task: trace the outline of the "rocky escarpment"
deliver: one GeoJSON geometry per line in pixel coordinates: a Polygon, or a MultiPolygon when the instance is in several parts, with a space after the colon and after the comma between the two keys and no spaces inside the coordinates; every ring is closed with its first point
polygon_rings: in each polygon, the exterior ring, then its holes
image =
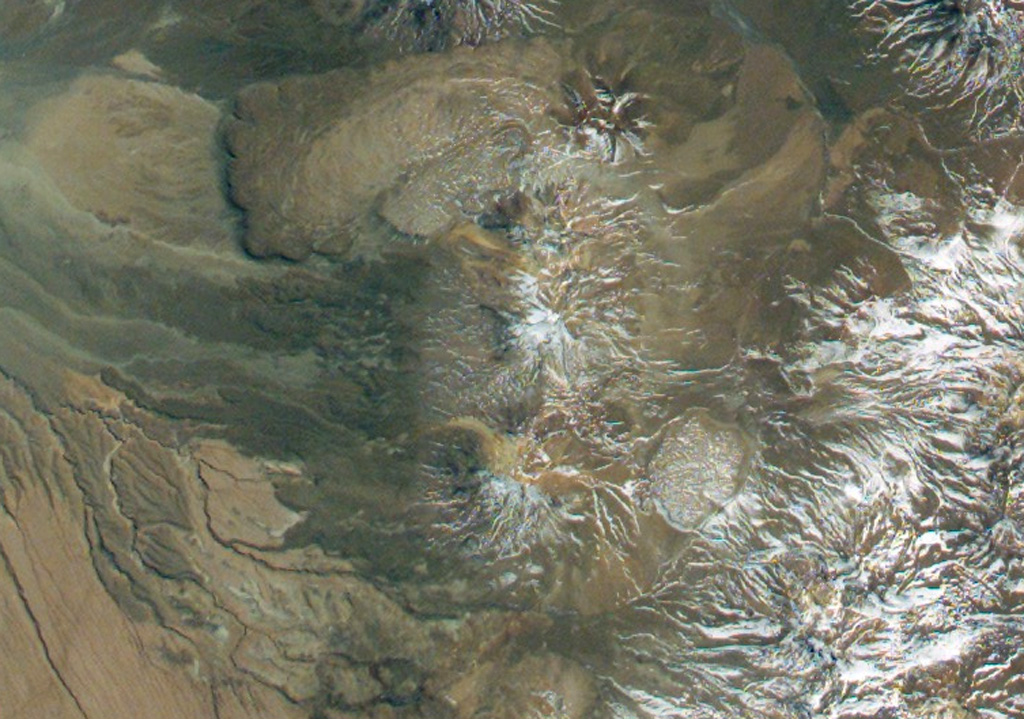
{"type": "MultiPolygon", "coordinates": [[[[590,716],[598,699],[598,679],[564,647],[547,646],[553,608],[594,614],[625,604],[657,572],[667,531],[656,514],[644,522],[656,529],[634,547],[616,526],[635,458],[588,452],[629,420],[648,385],[628,384],[636,396],[609,398],[602,387],[692,305],[682,303],[663,325],[640,326],[630,308],[658,302],[660,264],[638,267],[637,247],[660,262],[671,253],[688,279],[703,267],[672,241],[674,234],[727,226],[731,196],[792,194],[793,211],[780,218],[780,235],[806,219],[807,193],[777,166],[807,167],[804,184],[814,185],[822,151],[814,113],[791,96],[800,89],[756,70],[777,54],[747,54],[729,29],[699,13],[679,23],[692,44],[677,51],[695,78],[674,85],[654,71],[670,33],[658,33],[659,16],[643,12],[599,30],[608,46],[593,56],[538,39],[397,61],[355,86],[347,70],[248,87],[226,127],[228,159],[217,142],[223,108],[163,82],[161,72],[139,55],[120,57],[114,67],[48,87],[0,149],[3,299],[6,476],[8,602],[21,627],[5,641],[36,660],[29,671],[3,674],[3,693],[28,710],[51,700],[55,716],[353,716],[590,716]],[[554,463],[573,461],[611,488],[594,490],[599,507],[586,532],[615,531],[598,543],[566,533],[540,580],[483,608],[474,601],[502,589],[508,563],[478,568],[469,553],[444,549],[457,570],[434,580],[424,547],[434,529],[473,531],[472,517],[495,524],[477,505],[447,528],[421,512],[434,490],[417,483],[421,448],[442,436],[443,419],[456,413],[471,436],[518,435],[494,457],[549,477],[541,502],[569,487],[561,530],[593,499],[554,463]],[[625,67],[635,59],[615,54],[619,39],[636,31],[648,32],[656,47],[635,61],[639,82],[662,98],[648,109],[657,127],[601,122],[602,101],[582,115],[572,103],[599,74],[626,98],[625,67]],[[557,357],[535,318],[546,302],[567,315],[583,350],[557,357]],[[744,136],[762,95],[777,105],[766,139],[744,136]],[[574,294],[572,274],[598,279],[606,267],[622,277],[574,294]],[[249,254],[313,260],[300,267],[252,260],[238,245],[241,226],[249,254]],[[535,402],[512,373],[545,374],[535,402]],[[589,426],[577,445],[560,441],[560,432],[578,420],[589,426]],[[592,373],[592,398],[560,412],[592,373]],[[530,300],[508,281],[518,271],[539,290],[530,300]],[[230,188],[244,218],[221,192],[228,163],[230,188]],[[634,154],[602,151],[621,142],[636,144],[634,154]],[[684,182],[670,168],[680,161],[694,170],[684,182]],[[138,682],[121,686],[133,666],[146,667],[138,682]],[[678,214],[690,202],[708,201],[708,210],[678,214]],[[595,407],[622,398],[605,418],[595,407]],[[715,62],[693,64],[707,50],[715,62]]],[[[618,435],[616,447],[639,446],[662,418],[653,417],[618,435]]]]}
{"type": "Polygon", "coordinates": [[[594,699],[594,683],[578,664],[552,652],[521,653],[522,641],[543,631],[547,618],[528,612],[490,611],[424,616],[338,558],[313,547],[286,547],[286,537],[305,517],[278,501],[279,492],[303,493],[319,471],[295,459],[296,449],[330,433],[334,443],[379,432],[361,398],[390,369],[369,365],[341,370],[355,351],[337,323],[327,332],[294,332],[293,325],[317,316],[325,328],[330,311],[296,308],[296,298],[335,280],[311,272],[303,285],[287,268],[261,267],[246,259],[235,242],[235,215],[219,191],[220,161],[215,134],[220,113],[214,105],[168,85],[115,71],[85,75],[27,112],[24,131],[0,146],[0,182],[5,186],[0,235],[4,338],[0,348],[0,506],[0,604],[6,621],[2,655],[18,660],[0,668],[5,717],[240,717],[471,716],[484,711],[512,717],[553,700],[570,716],[585,717],[594,699]],[[543,688],[543,699],[522,687],[543,688]]]}
{"type": "MultiPolygon", "coordinates": [[[[353,67],[348,24],[365,4],[342,2],[175,2],[178,15],[153,4],[107,33],[110,0],[69,4],[64,19],[26,15],[24,38],[53,41],[30,64],[0,59],[0,616],[0,712],[5,718],[158,716],[347,719],[630,719],[665,714],[716,717],[1019,715],[1022,514],[1020,497],[1021,183],[1019,138],[941,151],[915,113],[828,95],[782,52],[720,3],[693,2],[561,3],[573,26],[552,38],[507,38],[430,55],[391,47],[353,67]],[[69,55],[55,76],[40,78],[38,62],[66,41],[69,55]]],[[[782,22],[809,2],[768,3],[782,22]]]]}
{"type": "Polygon", "coordinates": [[[274,485],[304,481],[301,466],[250,460],[223,442],[199,442],[180,448],[161,443],[162,422],[142,419],[127,399],[93,379],[66,372],[61,381],[61,407],[46,410],[9,376],[1,381],[4,447],[2,545],[3,557],[0,590],[9,622],[4,638],[5,655],[22,657],[21,671],[0,673],[7,711],[16,716],[133,716],[304,717],[319,709],[331,716],[366,716],[375,707],[404,707],[401,716],[472,716],[498,667],[514,704],[518,680],[559,693],[581,717],[593,696],[589,678],[576,666],[552,655],[516,660],[508,654],[517,634],[544,618],[491,612],[468,617],[420,619],[354,573],[349,565],[313,549],[282,550],[282,535],[301,518],[276,502],[274,485]]]}

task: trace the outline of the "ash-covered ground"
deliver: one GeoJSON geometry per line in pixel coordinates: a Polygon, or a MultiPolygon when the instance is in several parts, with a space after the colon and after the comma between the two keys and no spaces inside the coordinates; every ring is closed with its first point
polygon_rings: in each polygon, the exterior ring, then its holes
{"type": "Polygon", "coordinates": [[[1011,718],[1024,714],[1024,481],[1021,477],[1024,201],[1020,3],[1004,0],[711,0],[705,1],[199,0],[29,0],[0,7],[0,717],[393,719],[1011,718]]]}

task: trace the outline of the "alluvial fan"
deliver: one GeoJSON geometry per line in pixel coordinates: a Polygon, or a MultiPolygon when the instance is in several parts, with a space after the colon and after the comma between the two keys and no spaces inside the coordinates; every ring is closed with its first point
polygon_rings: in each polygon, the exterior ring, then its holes
{"type": "MultiPolygon", "coordinates": [[[[361,92],[335,92],[340,73],[256,86],[245,93],[229,133],[234,195],[247,211],[250,249],[302,259],[313,251],[349,259],[361,254],[327,242],[353,227],[389,225],[376,252],[411,258],[422,268],[410,317],[416,424],[388,449],[413,456],[417,468],[385,518],[359,510],[336,542],[374,560],[377,541],[392,552],[369,571],[394,564],[409,603],[432,614],[486,607],[542,613],[551,624],[520,636],[593,671],[602,702],[584,715],[593,719],[728,718],[1010,716],[1019,709],[1024,500],[1014,459],[1020,454],[1024,271],[1016,246],[1019,209],[993,185],[986,162],[1015,176],[1019,146],[974,155],[937,152],[914,120],[875,108],[852,121],[826,156],[826,129],[788,59],[766,45],[745,46],[688,17],[674,25],[640,11],[601,25],[592,49],[533,38],[404,59],[370,76],[361,92]],[[391,550],[396,536],[416,551],[391,550]]],[[[1009,31],[992,4],[858,3],[865,18],[888,19],[885,48],[908,55],[920,95],[973,106],[976,123],[990,123],[1020,97],[1006,64],[1020,59],[992,54],[986,37],[1009,31]]],[[[475,7],[487,28],[497,7],[450,2],[390,4],[448,44],[450,24],[475,7]]]]}
{"type": "MultiPolygon", "coordinates": [[[[140,56],[121,60],[133,77],[90,71],[31,110],[24,135],[0,140],[0,607],[21,618],[0,634],[16,663],[0,681],[3,708],[39,707],[35,677],[49,678],[72,716],[490,719],[1012,719],[1024,713],[1024,136],[972,140],[957,121],[963,110],[913,114],[864,104],[822,117],[798,59],[740,36],[693,0],[579,0],[592,25],[556,38],[503,38],[534,22],[533,4],[452,0],[308,0],[324,9],[378,12],[371,22],[426,49],[479,44],[310,75],[267,78],[242,91],[232,119],[218,105],[165,84],[140,56]],[[148,686],[131,693],[131,709],[74,709],[76,695],[108,702],[111,668],[160,666],[179,677],[169,701],[209,696],[210,708],[151,712],[148,686]],[[244,214],[246,249],[295,261],[261,263],[240,253],[214,132],[225,131],[230,192],[244,214]],[[87,599],[33,615],[44,581],[58,599],[96,573],[87,599]],[[967,148],[938,150],[926,125],[938,116],[967,148]],[[83,626],[68,607],[100,607],[105,592],[117,601],[83,626]],[[77,548],[68,572],[54,543],[65,531],[77,548]]],[[[848,0],[885,36],[884,52],[906,59],[918,95],[972,108],[988,132],[1020,101],[1009,24],[1023,4],[848,0]]],[[[790,10],[832,0],[756,1],[790,10]]]]}
{"type": "Polygon", "coordinates": [[[998,133],[1020,127],[1019,111],[1024,101],[1024,11],[1020,4],[998,0],[855,0],[853,8],[881,38],[879,56],[899,60],[899,70],[907,75],[909,93],[931,101],[938,107],[961,105],[969,108],[971,124],[986,133],[998,133]]]}

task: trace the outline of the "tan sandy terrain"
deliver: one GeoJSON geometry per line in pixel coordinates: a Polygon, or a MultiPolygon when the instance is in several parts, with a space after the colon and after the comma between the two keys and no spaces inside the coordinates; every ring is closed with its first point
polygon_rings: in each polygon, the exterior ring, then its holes
{"type": "MultiPolygon", "coordinates": [[[[572,716],[584,716],[594,690],[580,668],[554,655],[522,661],[507,656],[508,639],[542,618],[500,612],[432,619],[418,617],[362,578],[345,562],[312,548],[285,549],[283,535],[303,518],[276,499],[278,488],[310,482],[301,464],[253,459],[223,440],[198,438],[194,427],[140,406],[99,378],[104,356],[122,357],[153,350],[181,359],[231,355],[260,375],[262,360],[249,358],[230,342],[210,354],[198,347],[194,334],[142,317],[131,297],[79,294],[67,274],[90,265],[102,273],[162,264],[161,272],[180,279],[198,275],[218,293],[248,276],[265,278],[277,271],[247,266],[234,240],[233,216],[221,192],[215,134],[220,110],[197,97],[151,81],[101,74],[77,79],[66,91],[32,109],[24,143],[7,143],[2,152],[9,224],[4,227],[5,323],[0,431],[2,435],[0,604],[3,614],[0,708],[4,717],[304,717],[321,710],[332,716],[387,716],[416,697],[417,716],[473,716],[498,665],[566,697],[572,716]],[[26,267],[57,287],[53,295],[26,276],[26,267]],[[20,252],[33,255],[20,271],[10,262],[20,252]]],[[[167,310],[168,324],[187,308],[167,310]]]]}
{"type": "MultiPolygon", "coordinates": [[[[936,150],[915,118],[850,90],[832,109],[779,46],[749,37],[702,3],[565,3],[566,34],[525,38],[503,26],[443,52],[372,57],[364,67],[336,59],[371,2],[236,2],[204,14],[188,1],[140,17],[98,45],[47,78],[14,57],[0,67],[0,719],[644,719],[655,716],[852,716],[875,700],[893,716],[954,717],[1020,694],[1019,626],[1022,504],[1019,471],[1021,372],[1011,350],[1019,298],[1012,212],[966,215],[962,178],[989,182],[1006,205],[1024,197],[1019,141],[1006,137],[978,152],[936,150]],[[196,46],[224,60],[224,94],[184,79],[215,75],[196,46]],[[301,55],[290,44],[313,25],[336,42],[301,55]],[[999,230],[999,260],[957,263],[999,230]],[[128,42],[135,31],[181,63],[166,66],[128,42]],[[960,657],[961,616],[981,627],[960,657]],[[278,37],[268,30],[278,16],[296,18],[278,37]]],[[[40,0],[0,7],[0,42],[60,33],[65,4],[40,0]]],[[[416,4],[390,3],[406,24],[417,21],[416,4]]],[[[471,2],[445,4],[463,24],[471,2]]]]}

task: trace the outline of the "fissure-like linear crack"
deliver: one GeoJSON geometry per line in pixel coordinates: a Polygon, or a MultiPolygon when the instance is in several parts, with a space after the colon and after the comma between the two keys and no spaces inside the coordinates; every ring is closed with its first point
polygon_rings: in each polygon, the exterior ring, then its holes
{"type": "Polygon", "coordinates": [[[52,656],[40,624],[32,608],[25,590],[17,575],[14,566],[2,544],[0,544],[0,557],[3,561],[4,567],[15,586],[20,600],[28,617],[32,624],[44,656],[53,675],[63,688],[76,707],[79,713],[84,719],[88,719],[88,714],[57,666],[52,656]]]}

